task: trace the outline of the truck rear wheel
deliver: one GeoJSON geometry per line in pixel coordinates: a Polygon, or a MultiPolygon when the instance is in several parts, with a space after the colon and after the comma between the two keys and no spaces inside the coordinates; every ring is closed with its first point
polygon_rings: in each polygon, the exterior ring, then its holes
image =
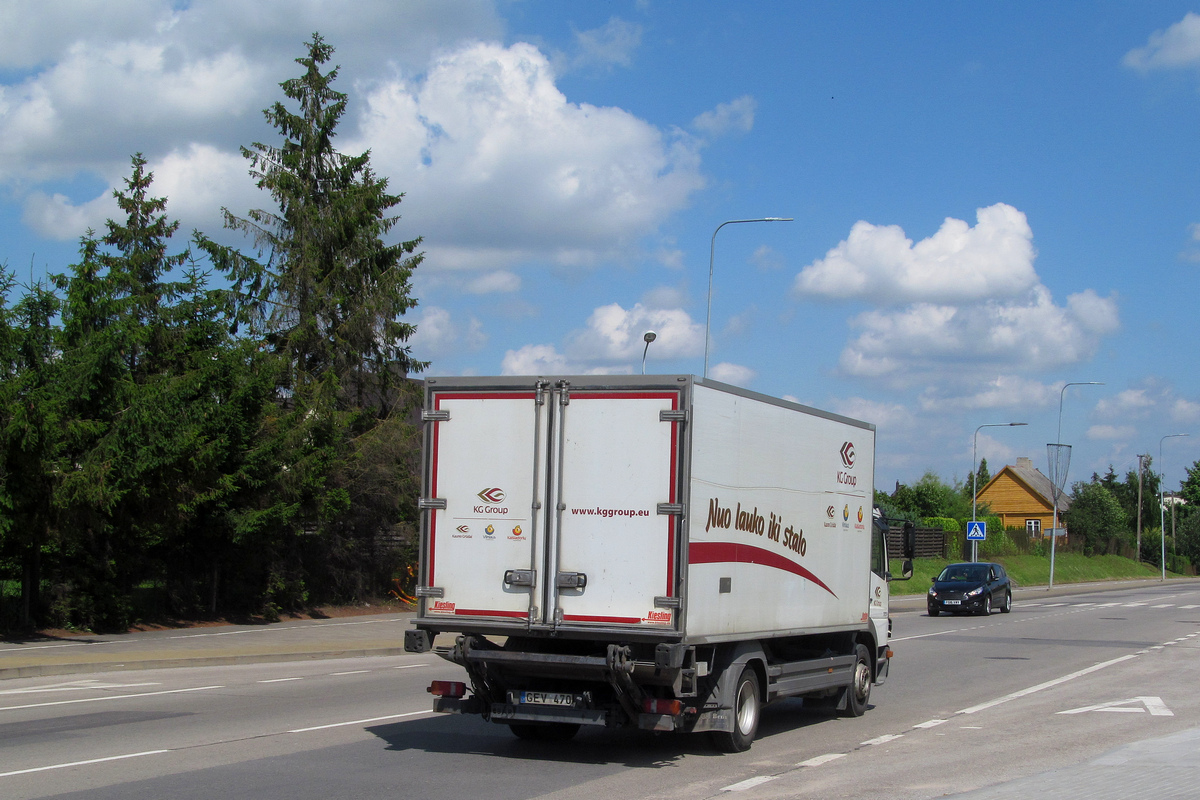
{"type": "Polygon", "coordinates": [[[567,723],[547,723],[543,724],[529,723],[509,723],[510,730],[517,738],[528,741],[551,742],[566,742],[573,738],[580,729],[580,725],[567,723]]]}
{"type": "Polygon", "coordinates": [[[738,679],[734,702],[734,731],[712,731],[712,738],[717,748],[724,752],[743,752],[749,749],[756,735],[759,721],[761,706],[759,680],[756,672],[752,666],[746,666],[738,679]]]}

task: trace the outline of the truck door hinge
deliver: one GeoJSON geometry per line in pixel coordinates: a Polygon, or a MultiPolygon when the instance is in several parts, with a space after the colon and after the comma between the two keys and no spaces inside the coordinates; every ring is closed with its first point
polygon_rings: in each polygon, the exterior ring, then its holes
{"type": "Polygon", "coordinates": [[[665,422],[686,422],[688,419],[688,411],[684,409],[673,410],[669,409],[664,409],[659,411],[659,420],[665,422]]]}
{"type": "Polygon", "coordinates": [[[418,510],[444,510],[447,506],[447,501],[443,498],[420,498],[418,501],[418,510]]]}
{"type": "Polygon", "coordinates": [[[560,405],[563,406],[569,405],[570,401],[570,393],[569,389],[570,385],[570,381],[562,380],[557,382],[556,386],[561,390],[560,399],[560,405]]]}
{"type": "Polygon", "coordinates": [[[448,421],[451,417],[449,409],[439,409],[437,410],[422,410],[421,416],[422,422],[441,421],[448,421]]]}
{"type": "Polygon", "coordinates": [[[684,507],[682,503],[659,503],[656,507],[657,514],[662,515],[682,515],[684,511],[684,507]]]}
{"type": "Polygon", "coordinates": [[[545,390],[549,385],[549,381],[538,381],[535,385],[535,403],[540,406],[545,404],[545,390]]]}
{"type": "Polygon", "coordinates": [[[415,595],[419,597],[436,598],[440,598],[444,597],[444,587],[422,586],[417,586],[415,590],[415,595]]]}
{"type": "Polygon", "coordinates": [[[679,597],[657,596],[654,599],[654,606],[657,608],[676,609],[681,607],[681,601],[679,597]]]}

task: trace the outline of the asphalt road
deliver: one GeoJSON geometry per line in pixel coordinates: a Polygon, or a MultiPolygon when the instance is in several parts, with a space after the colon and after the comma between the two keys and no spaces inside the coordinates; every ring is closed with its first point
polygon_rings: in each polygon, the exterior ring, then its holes
{"type": "MultiPolygon", "coordinates": [[[[742,797],[751,798],[927,798],[986,791],[985,797],[1032,780],[1025,792],[1045,791],[1058,775],[1137,742],[1184,737],[1199,726],[1200,585],[1185,583],[1021,601],[1010,615],[928,618],[923,611],[896,614],[892,677],[872,695],[873,708],[861,719],[842,719],[804,710],[799,701],[784,701],[766,709],[758,740],[747,754],[723,755],[710,748],[705,737],[585,729],[572,743],[552,746],[515,740],[505,728],[472,718],[432,715],[424,688],[432,678],[454,678],[460,671],[435,657],[411,655],[18,678],[0,682],[0,797],[176,798],[246,796],[260,798],[594,798],[601,796],[672,798],[742,797]]],[[[1097,766],[1052,796],[1106,796],[1086,787],[1097,766]]]]}

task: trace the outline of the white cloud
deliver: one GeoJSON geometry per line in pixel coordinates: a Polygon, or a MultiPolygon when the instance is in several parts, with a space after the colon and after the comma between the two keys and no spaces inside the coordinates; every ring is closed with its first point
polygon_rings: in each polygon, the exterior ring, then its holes
{"type": "Polygon", "coordinates": [[[1177,398],[1172,405],[1171,410],[1171,417],[1173,421],[1181,423],[1194,423],[1200,420],[1200,403],[1181,398],[1177,398]]]}
{"type": "Polygon", "coordinates": [[[861,220],[852,227],[849,237],[798,274],[794,284],[796,293],[838,299],[866,299],[882,305],[922,302],[949,304],[1020,296],[1037,285],[1031,231],[1024,214],[1011,206],[1001,203],[977,210],[977,225],[973,228],[961,220],[947,218],[935,235],[914,244],[899,226],[877,226],[861,220]]]}
{"type": "Polygon", "coordinates": [[[680,309],[646,307],[639,303],[627,310],[615,303],[594,310],[588,321],[587,328],[573,333],[568,337],[567,352],[579,362],[594,364],[613,364],[625,361],[639,363],[645,349],[644,332],[654,330],[658,336],[647,351],[647,360],[694,356],[703,351],[704,333],[703,326],[693,322],[688,314],[680,309]]]}
{"type": "Polygon", "coordinates": [[[1089,427],[1085,434],[1088,439],[1093,440],[1112,440],[1121,441],[1134,438],[1137,434],[1137,429],[1133,426],[1124,425],[1122,426],[1102,424],[1089,427]]]}
{"type": "Polygon", "coordinates": [[[558,375],[579,374],[592,375],[615,374],[630,374],[633,370],[629,367],[600,367],[585,364],[559,353],[553,345],[527,345],[517,350],[508,350],[502,361],[502,375],[558,375]]]}
{"type": "Polygon", "coordinates": [[[919,402],[923,410],[936,413],[966,410],[1000,409],[1004,408],[1021,409],[1047,405],[1057,397],[1060,386],[1050,385],[1016,375],[1006,374],[980,384],[972,381],[966,383],[969,394],[953,395],[946,392],[947,387],[958,388],[957,382],[945,381],[926,388],[921,395],[919,402]]]}
{"type": "Polygon", "coordinates": [[[731,132],[738,133],[747,133],[752,130],[757,103],[751,95],[743,95],[728,103],[720,103],[713,109],[702,113],[693,119],[692,125],[695,129],[709,137],[716,138],[731,132]]]}
{"type": "Polygon", "coordinates": [[[853,226],[849,237],[799,273],[793,286],[798,293],[836,299],[866,301],[881,307],[858,314],[850,324],[860,332],[844,349],[838,363],[845,374],[883,380],[895,387],[949,379],[970,386],[964,393],[981,407],[1006,404],[1004,387],[974,388],[980,382],[1020,371],[1058,368],[1088,359],[1097,351],[1101,338],[1118,330],[1119,316],[1115,295],[1104,299],[1090,288],[1069,296],[1065,307],[1056,305],[1035,272],[1032,232],[1023,213],[1003,203],[978,210],[976,227],[949,217],[934,235],[914,244],[898,226],[876,226],[861,220],[853,226]]]}
{"type": "Polygon", "coordinates": [[[499,270],[481,275],[466,284],[466,291],[472,294],[510,293],[517,291],[521,285],[521,280],[519,276],[507,270],[499,270]]]}
{"type": "Polygon", "coordinates": [[[685,205],[690,195],[702,186],[696,143],[681,133],[666,134],[625,111],[569,102],[555,86],[555,75],[546,57],[532,45],[520,43],[508,47],[479,42],[440,54],[422,80],[383,81],[368,94],[358,147],[371,147],[376,170],[391,177],[413,203],[403,209],[405,225],[425,236],[430,267],[497,268],[521,259],[540,258],[566,266],[593,264],[600,255],[619,255],[685,205]]]}
{"type": "Polygon", "coordinates": [[[1194,65],[1200,63],[1200,15],[1189,11],[1183,19],[1163,31],[1157,31],[1150,36],[1146,46],[1132,50],[1125,55],[1123,62],[1126,66],[1144,73],[1152,69],[1176,68],[1194,65]]]}
{"type": "Polygon", "coordinates": [[[573,66],[579,68],[595,67],[608,68],[615,66],[632,67],[632,54],[641,43],[642,27],[612,16],[607,23],[599,28],[583,31],[576,31],[575,36],[578,53],[572,61],[573,66]]]}
{"type": "MultiPolygon", "coordinates": [[[[1159,406],[1160,398],[1153,396],[1151,389],[1142,388],[1124,390],[1114,395],[1101,399],[1096,406],[1096,412],[1099,417],[1106,419],[1144,418],[1153,412],[1155,408],[1159,406]]],[[[1154,394],[1158,394],[1159,390],[1156,386],[1153,390],[1154,394]]]]}
{"type": "Polygon", "coordinates": [[[450,312],[444,308],[433,306],[421,307],[421,314],[411,321],[416,325],[416,331],[407,342],[418,360],[425,360],[462,349],[460,344],[469,350],[478,350],[486,343],[487,337],[479,320],[474,318],[469,319],[464,330],[462,324],[453,318],[450,312]]]}
{"type": "Polygon", "coordinates": [[[900,311],[871,311],[858,315],[851,323],[862,332],[845,347],[838,363],[847,374],[884,379],[897,384],[910,384],[949,372],[962,376],[982,376],[1003,369],[1044,370],[1074,364],[1090,358],[1096,352],[1101,337],[1116,331],[1119,319],[1114,298],[1100,298],[1090,291],[1069,297],[1066,309],[1053,304],[1048,290],[1038,285],[1024,302],[989,303],[961,308],[920,302],[900,311]]]}
{"type": "Polygon", "coordinates": [[[748,387],[757,376],[757,371],[745,366],[722,361],[714,366],[708,371],[712,378],[718,381],[741,387],[748,387]]]}

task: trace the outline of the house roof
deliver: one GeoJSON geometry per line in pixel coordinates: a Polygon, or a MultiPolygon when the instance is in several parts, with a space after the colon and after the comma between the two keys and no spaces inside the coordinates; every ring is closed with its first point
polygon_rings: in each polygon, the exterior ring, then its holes
{"type": "MultiPolygon", "coordinates": [[[[980,490],[979,495],[986,493],[989,487],[1006,472],[1031,493],[1044,501],[1049,508],[1054,509],[1054,486],[1051,480],[1032,465],[1031,458],[1018,458],[1018,463],[1014,465],[1006,465],[980,490]]],[[[1058,493],[1058,510],[1061,514],[1070,508],[1071,500],[1069,495],[1065,490],[1058,493]]]]}

